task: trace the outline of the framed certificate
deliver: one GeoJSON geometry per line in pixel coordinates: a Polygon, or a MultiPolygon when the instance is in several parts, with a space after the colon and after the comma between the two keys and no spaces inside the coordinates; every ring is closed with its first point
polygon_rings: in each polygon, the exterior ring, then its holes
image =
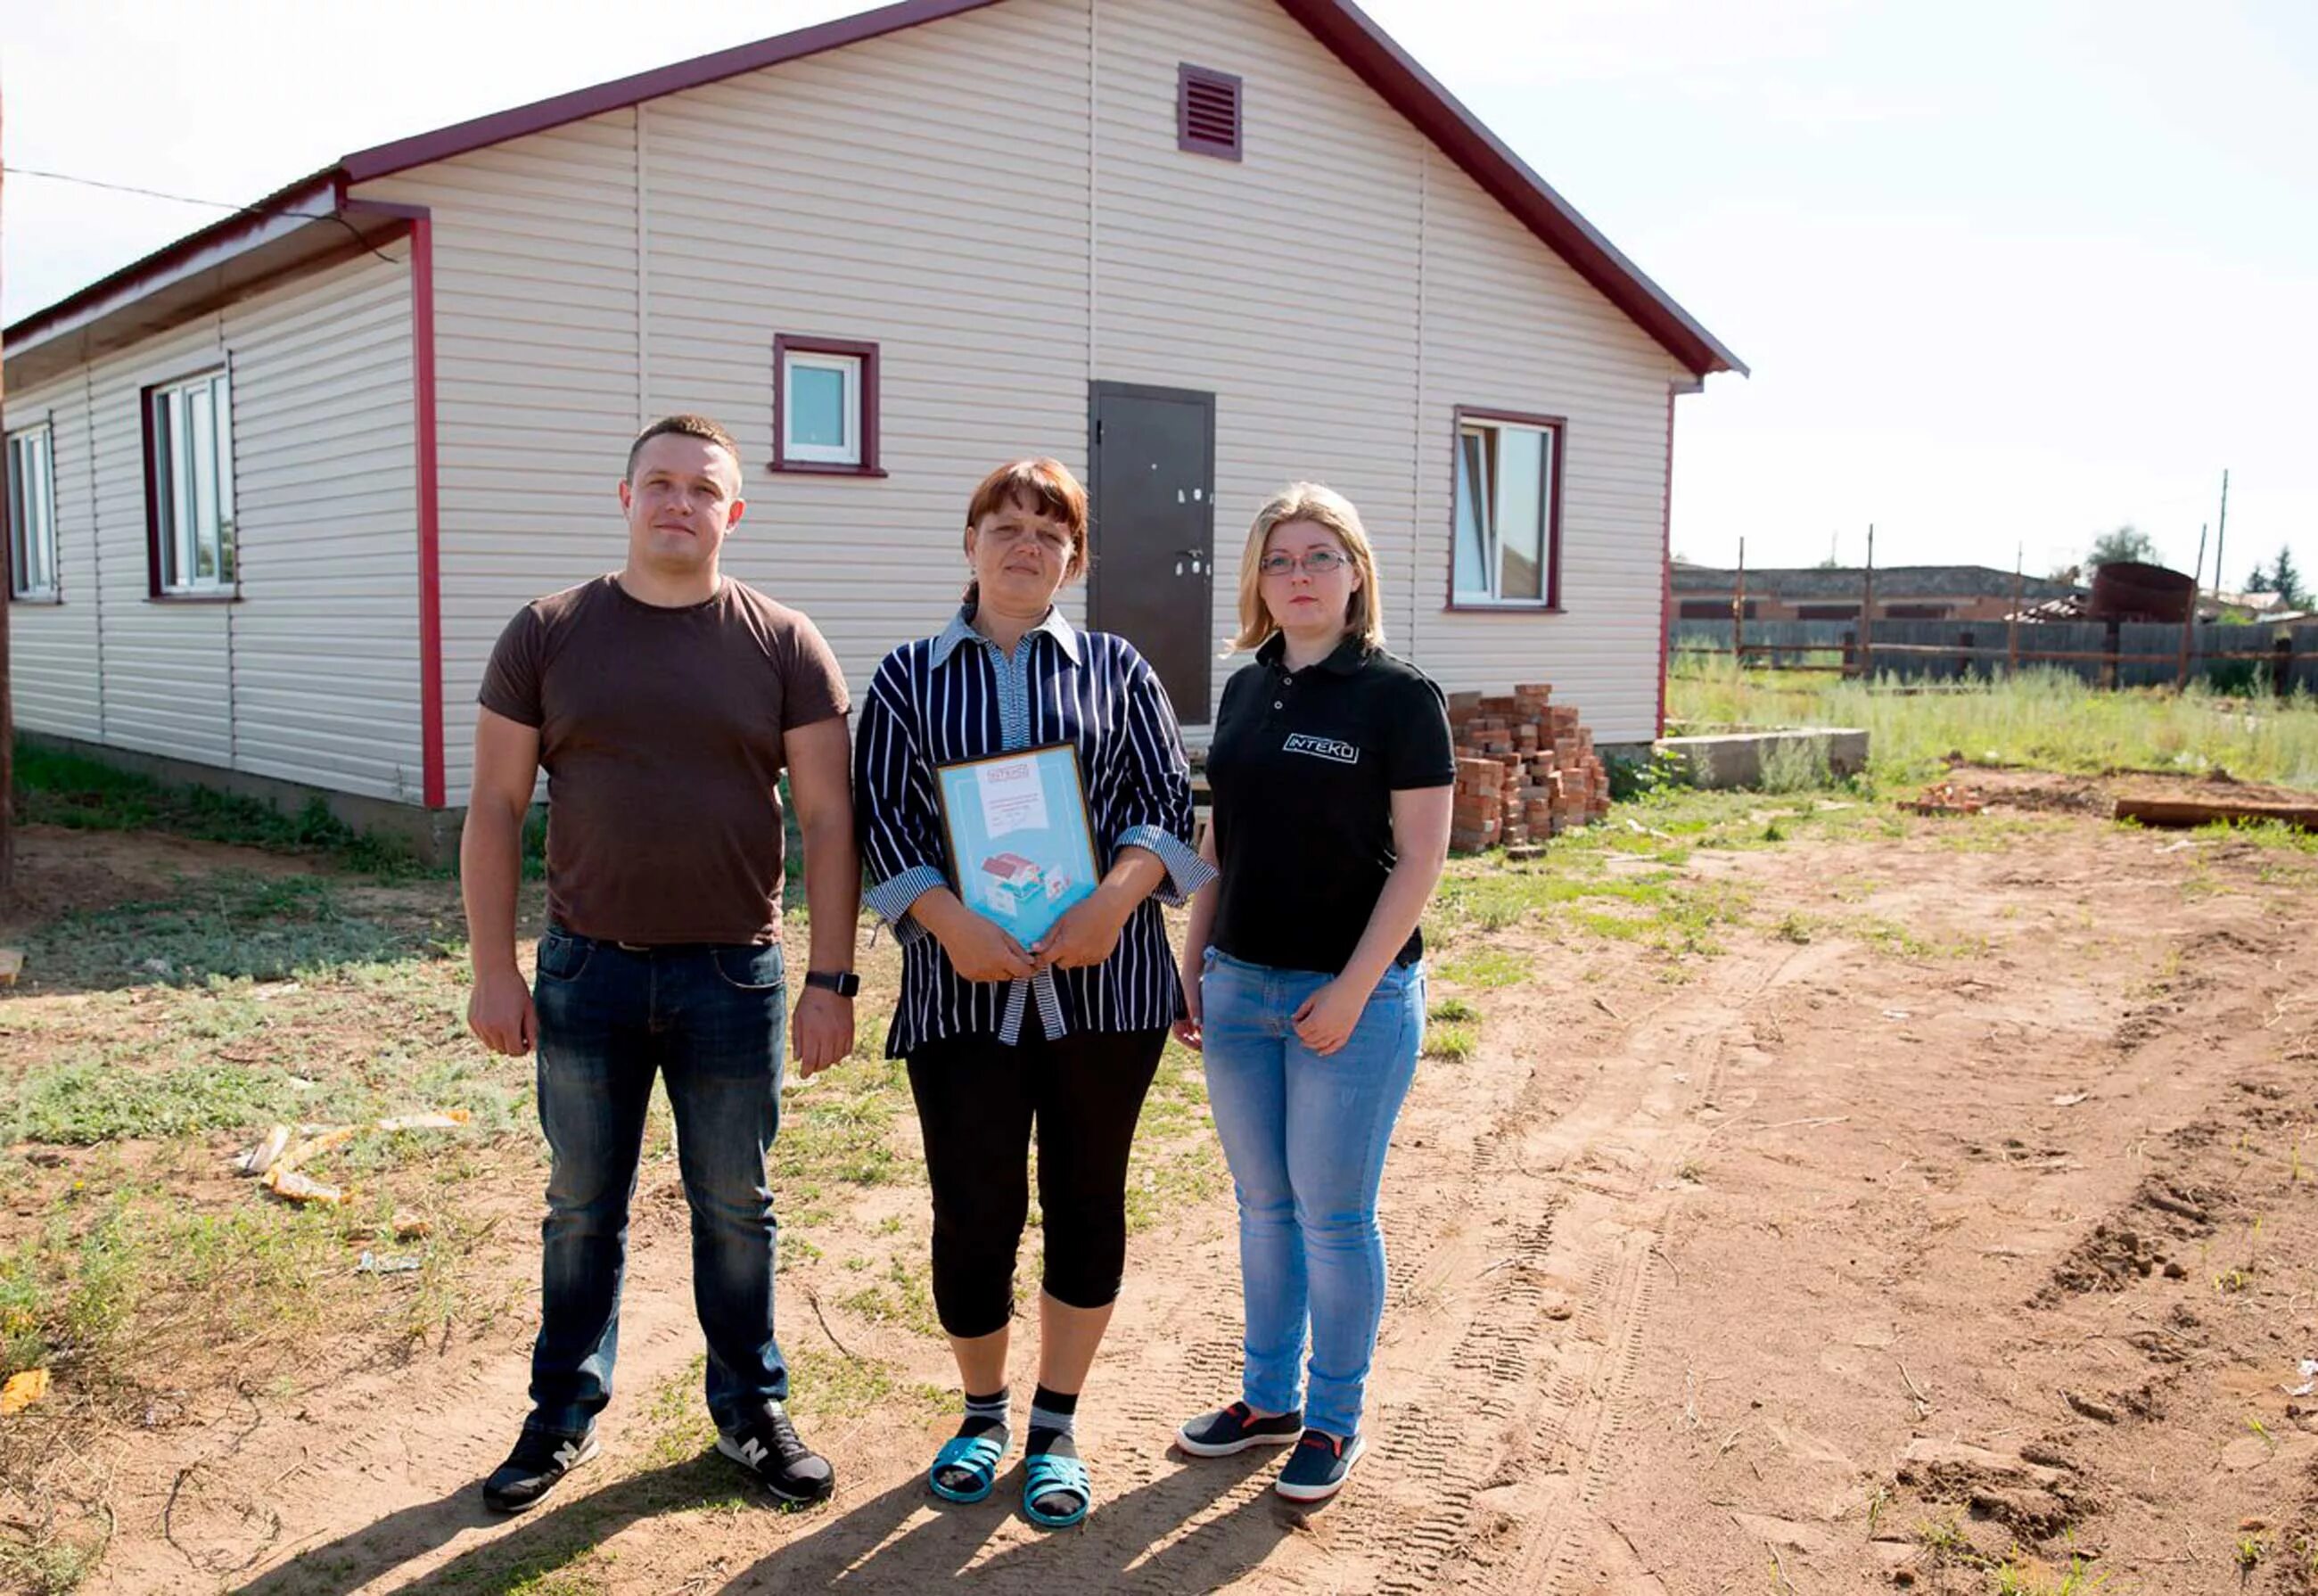
{"type": "Polygon", "coordinates": [[[1046,933],[1067,909],[1092,895],[1100,879],[1092,825],[1074,745],[1058,744],[937,767],[937,786],[955,888],[967,907],[997,923],[1026,948],[1046,933]]]}

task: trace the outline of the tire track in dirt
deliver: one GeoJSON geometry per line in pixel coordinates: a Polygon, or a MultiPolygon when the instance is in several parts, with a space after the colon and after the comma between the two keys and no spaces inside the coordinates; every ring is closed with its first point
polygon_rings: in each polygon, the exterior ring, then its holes
{"type": "Polygon", "coordinates": [[[1658,1268],[1654,1251],[1677,1195],[1666,1189],[1686,1151],[1704,1137],[1695,1117],[1721,1087],[1723,1057],[1745,1031],[1747,1005],[1810,957],[1800,952],[1730,956],[1599,1049],[1579,1100],[1556,1114],[1550,1100],[1568,1084],[1569,1068],[1541,1067],[1470,1142],[1451,1195],[1405,1216],[1394,1237],[1406,1260],[1393,1270],[1405,1293],[1445,1281],[1442,1305],[1420,1330],[1440,1350],[1395,1397],[1366,1487],[1404,1509],[1386,1513],[1367,1503],[1344,1536],[1383,1569],[1378,1589],[1401,1596],[1442,1588],[1527,1593],[1568,1589],[1590,1543],[1588,1511],[1600,1494],[1640,1356],[1658,1268]],[[1442,1236],[1441,1224],[1459,1212],[1465,1240],[1442,1236]],[[1455,1424],[1458,1445],[1442,1446],[1443,1418],[1455,1424]],[[1486,1263],[1470,1239],[1491,1240],[1486,1263]]]}

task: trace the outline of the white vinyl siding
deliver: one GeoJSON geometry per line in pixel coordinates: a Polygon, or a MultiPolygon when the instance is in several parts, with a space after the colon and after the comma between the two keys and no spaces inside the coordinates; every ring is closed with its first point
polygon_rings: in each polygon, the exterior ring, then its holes
{"type": "Polygon", "coordinates": [[[1424,608],[1420,609],[1417,660],[1448,689],[1504,689],[1519,681],[1551,681],[1556,701],[1577,706],[1600,744],[1645,743],[1657,734],[1669,388],[1690,378],[1676,361],[1443,156],[1428,158],[1424,319],[1427,339],[1420,418],[1424,608]],[[1444,609],[1442,597],[1452,580],[1453,465],[1458,408],[1559,417],[1559,611],[1444,609]]]}
{"type": "MultiPolygon", "coordinates": [[[[1382,572],[1389,647],[1411,654],[1416,471],[1415,403],[1424,140],[1304,30],[1269,0],[1101,0],[1097,11],[1095,374],[1101,379],[1216,393],[1214,637],[1236,631],[1236,591],[1247,529],[1260,504],[1293,479],[1325,481],[1360,507],[1382,572]],[[1243,160],[1207,159],[1178,149],[1179,69],[1184,62],[1243,78],[1243,160]]],[[[1438,609],[1446,577],[1430,573],[1424,596],[1438,609]]],[[[1212,706],[1177,706],[1187,723],[1208,720],[1212,706]]],[[[1239,660],[1213,669],[1215,699],[1239,660]]]]}
{"type": "Polygon", "coordinates": [[[1083,475],[1087,431],[1087,12],[1084,0],[1013,1],[674,95],[365,185],[360,196],[427,204],[435,218],[448,801],[466,801],[474,699],[491,644],[528,600],[618,567],[625,548],[614,484],[629,443],[643,421],[679,409],[714,415],[741,441],[748,512],[726,546],[725,570],[815,619],[858,693],[895,643],[937,631],[953,612],[966,573],[958,535],[970,490],[992,466],[1028,453],[1053,453],[1083,475]],[[774,473],[774,338],[785,333],[878,345],[878,477],[774,473]],[[957,122],[958,84],[1005,80],[1037,84],[1037,113],[957,122]]]}
{"type": "MultiPolygon", "coordinates": [[[[419,800],[415,473],[412,454],[409,278],[396,246],[392,263],[372,257],[293,282],[166,333],[27,395],[9,395],[8,416],[49,415],[57,484],[60,606],[20,608],[13,618],[18,721],[27,729],[364,795],[419,800]],[[212,480],[213,504],[231,524],[236,600],[227,602],[154,601],[148,517],[145,406],[175,385],[211,372],[230,372],[231,497],[212,480]]],[[[189,469],[174,480],[198,491],[203,479],[189,469]]]]}
{"type": "Polygon", "coordinates": [[[61,602],[13,605],[10,616],[10,687],[15,720],[21,728],[95,741],[101,740],[99,650],[95,599],[94,527],[85,375],[74,375],[6,394],[6,430],[16,435],[38,427],[47,433],[52,498],[55,597],[61,602]]]}

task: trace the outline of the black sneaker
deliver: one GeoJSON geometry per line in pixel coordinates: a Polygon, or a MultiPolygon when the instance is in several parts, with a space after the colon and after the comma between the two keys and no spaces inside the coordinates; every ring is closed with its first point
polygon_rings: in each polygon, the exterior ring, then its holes
{"type": "Polygon", "coordinates": [[[1177,1443],[1184,1452],[1196,1456],[1214,1457],[1234,1455],[1259,1446],[1292,1444],[1303,1433],[1301,1410],[1258,1419],[1244,1402],[1235,1401],[1222,1409],[1189,1420],[1179,1429],[1177,1443]]]}
{"type": "Polygon", "coordinates": [[[525,1511],[546,1497],[569,1472],[597,1456],[599,1449],[593,1425],[584,1435],[573,1438],[526,1429],[507,1460],[485,1480],[482,1492],[487,1508],[506,1514],[525,1511]]]}
{"type": "Polygon", "coordinates": [[[768,1403],[741,1430],[719,1436],[716,1449],[746,1467],[777,1499],[787,1505],[804,1505],[826,1500],[834,1492],[834,1473],[830,1462],[804,1445],[783,1409],[768,1403]]]}
{"type": "Polygon", "coordinates": [[[1275,1491],[1280,1496],[1299,1502],[1318,1502],[1331,1498],[1342,1488],[1353,1465],[1365,1450],[1364,1437],[1342,1438],[1316,1430],[1307,1430],[1275,1483],[1275,1491]]]}

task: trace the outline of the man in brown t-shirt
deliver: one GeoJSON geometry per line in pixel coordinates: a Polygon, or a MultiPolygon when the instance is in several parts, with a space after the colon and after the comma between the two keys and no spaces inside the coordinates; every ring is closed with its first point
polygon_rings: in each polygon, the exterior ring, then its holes
{"type": "Polygon", "coordinates": [[[611,1394],[627,1215],[654,1074],[668,1086],[692,1227],[696,1303],[707,1345],[706,1399],[723,1450],[786,1502],[819,1501],[834,1489],[831,1466],[801,1442],[785,1412],[788,1373],[774,1334],[775,1220],[766,1162],[778,1122],[786,969],[781,941],[784,834],[778,780],[786,767],[803,837],[813,947],[790,1041],[806,1078],[850,1051],[859,870],[851,829],[846,688],[832,654],[808,618],[719,573],[719,549],[744,511],[738,447],[714,420],[674,415],[639,435],[618,489],[629,547],[620,572],[532,602],[504,630],[482,684],[462,871],[474,973],[469,1024],[489,1047],[517,1056],[538,1045],[538,1110],[553,1154],[543,1251],[542,1325],[534,1350],[530,1412],[513,1454],[484,1483],[486,1503],[506,1512],[530,1508],[596,1450],[594,1421],[611,1394]],[[536,987],[525,986],[513,937],[522,827],[540,768],[549,772],[548,927],[538,946],[536,987]]]}

